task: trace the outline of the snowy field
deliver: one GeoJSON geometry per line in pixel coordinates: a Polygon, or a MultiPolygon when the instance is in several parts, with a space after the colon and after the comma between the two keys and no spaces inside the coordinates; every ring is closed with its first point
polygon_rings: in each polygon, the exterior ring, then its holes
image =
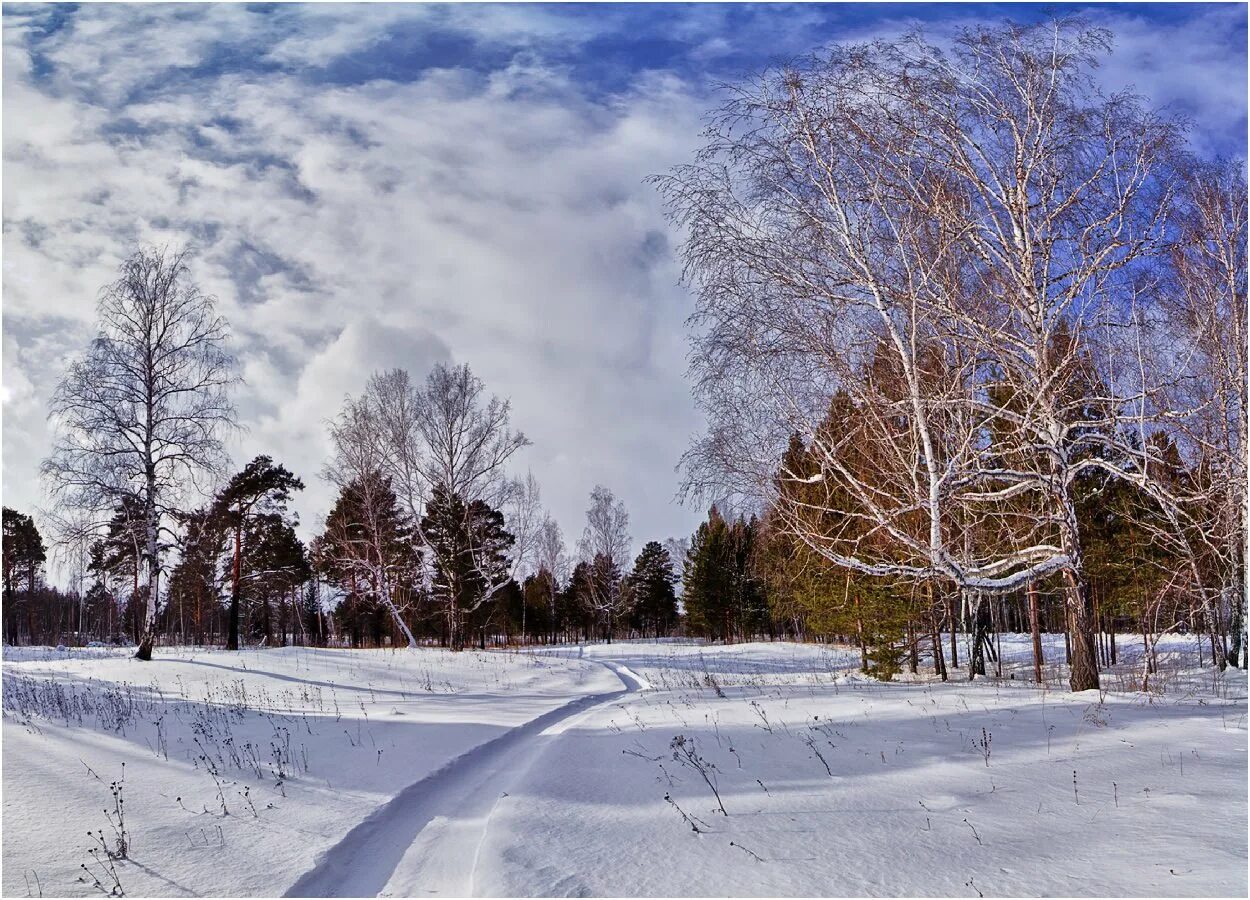
{"type": "MultiPolygon", "coordinates": [[[[1140,638],[1121,637],[1121,666],[1103,679],[1113,690],[1072,695],[1057,687],[1062,671],[1049,667],[1050,688],[1034,686],[1027,639],[1004,637],[1004,678],[941,684],[924,675],[882,685],[857,674],[858,651],[779,643],[721,647],[679,642],[632,642],[517,653],[311,650],[163,651],[151,665],[132,661],[126,651],[5,648],[3,744],[3,895],[98,895],[391,896],[486,895],[1236,895],[1247,893],[1246,673],[1198,668],[1195,638],[1169,637],[1160,643],[1160,671],[1149,694],[1128,690],[1141,679],[1140,638]],[[109,861],[124,832],[127,858],[109,861]]],[[[1047,659],[1062,659],[1062,640],[1047,639],[1047,659]]]]}

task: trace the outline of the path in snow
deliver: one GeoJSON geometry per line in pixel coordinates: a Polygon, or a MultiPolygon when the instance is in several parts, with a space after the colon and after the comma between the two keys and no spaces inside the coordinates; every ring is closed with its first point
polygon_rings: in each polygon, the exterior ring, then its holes
{"type": "Polygon", "coordinates": [[[357,897],[414,895],[407,887],[388,890],[388,886],[410,885],[422,894],[472,896],[474,867],[492,810],[506,790],[525,773],[542,752],[548,738],[545,733],[549,728],[649,685],[626,667],[612,662],[594,660],[614,672],[622,680],[623,690],[586,696],[567,703],[465,753],[405,789],[374,812],[319,857],[317,863],[284,893],[286,897],[357,897]]]}

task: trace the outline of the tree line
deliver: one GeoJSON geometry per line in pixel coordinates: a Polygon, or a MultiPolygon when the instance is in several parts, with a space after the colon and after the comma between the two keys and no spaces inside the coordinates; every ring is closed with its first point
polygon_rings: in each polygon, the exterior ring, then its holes
{"type": "MultiPolygon", "coordinates": [[[[393,492],[384,485],[345,487],[325,522],[325,529],[307,546],[298,538],[282,484],[299,490],[299,480],[263,455],[235,475],[210,504],[184,515],[164,598],[157,605],[156,636],[171,644],[242,646],[327,645],[354,647],[415,645],[420,641],[461,648],[469,644],[554,643],[672,635],[679,623],[674,565],[666,547],[649,541],[627,571],[605,553],[570,563],[561,542],[518,581],[505,549],[515,543],[499,513],[482,506],[462,519],[451,497],[436,497],[422,525],[440,555],[460,568],[422,570],[423,551],[393,492]],[[486,603],[486,578],[467,562],[470,551],[508,572],[486,603]],[[360,511],[368,490],[382,491],[379,515],[366,526],[360,511]]],[[[4,508],[4,639],[6,643],[67,644],[142,642],[146,628],[147,590],[141,579],[145,567],[134,521],[120,513],[109,522],[107,533],[92,543],[82,591],[46,584],[47,547],[32,517],[4,508]]],[[[611,496],[600,486],[596,496],[611,496]]]]}
{"type": "Polygon", "coordinates": [[[628,513],[607,487],[594,488],[582,539],[571,553],[554,518],[542,509],[537,481],[510,475],[510,461],[529,440],[512,428],[510,403],[490,394],[468,366],[436,365],[421,383],[401,369],[375,373],[359,396],[348,398],[328,429],[332,455],[319,475],[337,488],[337,496],[314,538],[305,545],[291,503],[305,481],[265,454],[230,474],[222,439],[236,425],[229,392],[236,379],[226,323],[191,279],[186,250],[139,248],[100,295],[98,335],[61,380],[51,406],[59,437],[41,470],[55,506],[45,514],[71,585],[67,592],[48,586],[43,578],[48,549],[32,517],[4,509],[4,639],[9,642],[74,643],[134,640],[139,658],[150,658],[157,639],[181,643],[272,646],[299,643],[410,647],[426,640],[456,649],[510,640],[549,641],[669,633],[677,618],[672,562],[657,542],[632,561],[628,513]]]}

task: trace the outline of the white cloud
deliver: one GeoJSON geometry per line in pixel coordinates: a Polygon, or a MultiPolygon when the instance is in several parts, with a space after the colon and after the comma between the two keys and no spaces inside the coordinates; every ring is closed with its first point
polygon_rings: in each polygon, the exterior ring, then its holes
{"type": "MultiPolygon", "coordinates": [[[[637,69],[607,94],[569,66],[568,52],[608,32],[672,37],[705,62],[741,52],[747,43],[782,58],[807,48],[819,11],[703,6],[664,25],[616,7],[594,16],[535,6],[283,6],[270,11],[225,5],[6,8],[4,19],[4,502],[28,509],[39,500],[34,473],[49,441],[43,411],[66,357],[86,346],[97,292],[136,241],[192,241],[198,249],[194,272],[232,323],[245,380],[237,398],[247,430],[233,448],[237,465],[264,451],[298,472],[310,486],[299,506],[308,534],[329,505],[328,488],[316,478],[325,455],[324,422],[376,367],[405,366],[418,378],[437,360],[468,361],[493,391],[513,398],[515,423],[534,440],[520,464],[532,467],[567,536],[580,534],[588,490],[599,481],[612,487],[630,508],[636,542],[689,532],[700,513],[670,504],[678,480],[672,469],[699,423],[684,378],[688,297],[678,286],[672,234],[644,177],[690,157],[707,100],[704,74],[637,69]],[[437,26],[495,54],[493,69],[447,66],[329,84],[316,76],[347,54],[377,52],[400,31],[420,44],[437,26]]],[[[1145,21],[1114,11],[1121,46],[1107,70],[1163,100],[1198,98],[1199,114],[1218,119],[1218,104],[1245,110],[1245,78],[1220,81],[1221,66],[1201,58],[1231,18],[1218,9],[1155,34],[1145,21]]],[[[860,22],[845,34],[861,38],[883,25],[860,22]]]]}
{"type": "MultiPolygon", "coordinates": [[[[686,297],[679,289],[662,210],[642,178],[688,156],[702,105],[674,79],[653,78],[620,97],[592,99],[563,71],[528,53],[486,77],[459,70],[432,70],[416,81],[320,87],[283,72],[190,80],[129,106],[111,106],[166,61],[133,61],[137,38],[112,23],[90,27],[92,49],[61,37],[54,86],[38,83],[20,66],[6,94],[6,200],[6,330],[18,340],[14,374],[27,381],[21,406],[6,403],[5,502],[27,507],[35,503],[31,474],[43,449],[42,410],[60,369],[45,355],[33,366],[19,345],[52,314],[77,323],[51,339],[61,355],[79,350],[89,335],[94,296],[134,240],[192,240],[199,249],[194,272],[231,321],[246,383],[237,396],[247,431],[234,444],[236,463],[264,451],[299,472],[312,487],[299,505],[307,532],[330,505],[329,490],[316,479],[325,454],[324,423],[374,369],[402,365],[419,378],[438,360],[468,361],[494,391],[513,399],[515,423],[534,440],[520,465],[532,467],[567,534],[579,534],[587,495],[597,481],[611,485],[631,508],[638,541],[688,531],[697,514],[671,506],[677,460],[696,422],[683,376],[686,297]],[[120,116],[139,127],[109,134],[120,116]],[[38,109],[44,120],[38,128],[21,127],[38,109]],[[89,90],[64,91],[81,80],[89,90]]],[[[224,24],[205,20],[192,29],[200,36],[224,24]]]]}

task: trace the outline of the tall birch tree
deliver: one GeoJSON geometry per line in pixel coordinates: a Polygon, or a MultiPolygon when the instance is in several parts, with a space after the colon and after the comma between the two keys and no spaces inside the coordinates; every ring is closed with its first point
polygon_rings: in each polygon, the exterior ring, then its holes
{"type": "Polygon", "coordinates": [[[151,659],[159,594],[162,524],[192,493],[205,493],[209,478],[223,472],[228,461],[221,438],[236,422],[229,392],[236,379],[233,359],[227,350],[228,327],[214,303],[191,279],[188,250],[145,246],[122,262],[118,279],[102,290],[97,307],[98,333],[85,354],[73,362],[55,390],[50,409],[52,421],[59,434],[40,471],[47,487],[59,507],[88,512],[103,522],[118,505],[129,502],[141,509],[143,542],[141,550],[147,608],[136,658],[151,659]]]}

